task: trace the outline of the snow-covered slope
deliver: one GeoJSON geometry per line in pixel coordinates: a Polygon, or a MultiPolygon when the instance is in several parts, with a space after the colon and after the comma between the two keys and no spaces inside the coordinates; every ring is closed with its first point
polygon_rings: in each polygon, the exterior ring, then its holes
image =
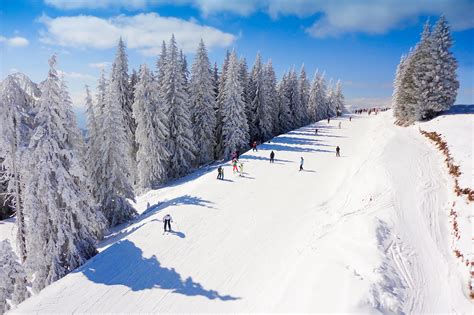
{"type": "Polygon", "coordinates": [[[215,167],[200,171],[159,190],[152,191],[138,198],[137,207],[142,214],[130,225],[119,229],[101,244],[101,253],[78,270],[53,284],[20,305],[16,312],[256,312],[359,312],[368,313],[391,312],[423,313],[434,312],[469,312],[471,307],[449,246],[448,211],[452,193],[440,154],[421,136],[416,128],[394,127],[390,111],[376,116],[355,116],[351,122],[342,117],[342,129],[337,128],[338,120],[317,123],[318,135],[314,135],[314,127],[306,127],[278,137],[260,147],[258,152],[248,152],[241,157],[245,164],[243,177],[232,174],[230,165],[225,166],[225,181],[216,180],[215,167]],[[162,217],[168,213],[173,215],[175,232],[163,235],[162,217]],[[272,149],[276,154],[276,162],[270,165],[268,157],[272,149]],[[304,171],[298,172],[300,156],[305,158],[304,171]],[[338,144],[341,148],[341,157],[336,159],[334,149],[338,144]]]}

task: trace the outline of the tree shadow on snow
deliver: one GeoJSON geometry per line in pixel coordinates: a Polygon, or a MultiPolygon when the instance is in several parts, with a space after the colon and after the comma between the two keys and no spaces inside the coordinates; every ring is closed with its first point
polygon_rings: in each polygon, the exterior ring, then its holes
{"type": "Polygon", "coordinates": [[[154,255],[149,258],[143,257],[143,251],[130,241],[124,240],[113,245],[100,254],[96,256],[85,265],[76,271],[81,273],[88,278],[92,282],[111,286],[114,285],[122,285],[127,287],[134,291],[138,291],[157,288],[170,291],[171,293],[180,294],[188,296],[201,296],[211,300],[217,299],[223,301],[230,301],[239,299],[241,298],[228,295],[221,295],[218,291],[205,289],[202,284],[196,282],[190,277],[183,279],[181,275],[173,268],[167,268],[161,265],[154,255]]]}

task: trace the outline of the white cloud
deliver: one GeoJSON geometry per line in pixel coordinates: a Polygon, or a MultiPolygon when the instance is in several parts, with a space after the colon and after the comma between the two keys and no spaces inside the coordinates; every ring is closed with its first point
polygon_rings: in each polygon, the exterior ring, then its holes
{"type": "Polygon", "coordinates": [[[169,40],[173,32],[179,45],[186,52],[194,52],[201,37],[209,48],[218,47],[227,47],[233,43],[236,38],[233,34],[225,33],[215,28],[199,24],[195,22],[172,17],[163,17],[155,13],[145,13],[132,16],[119,15],[108,19],[85,15],[51,18],[43,16],[38,20],[45,25],[46,29],[41,32],[41,41],[67,47],[104,49],[115,47],[120,36],[126,41],[128,47],[140,50],[144,55],[155,55],[159,53],[162,41],[169,40]]]}
{"type": "Polygon", "coordinates": [[[25,38],[17,36],[9,38],[2,36],[0,36],[0,43],[4,43],[9,46],[12,47],[24,47],[29,45],[29,41],[25,38]]]}
{"type": "Polygon", "coordinates": [[[106,61],[102,62],[90,63],[87,65],[92,68],[100,69],[104,69],[110,66],[111,64],[111,62],[107,62],[106,61]]]}
{"type": "Polygon", "coordinates": [[[311,36],[318,37],[336,36],[346,33],[360,32],[372,34],[383,34],[390,30],[402,27],[415,21],[422,15],[436,15],[445,14],[448,20],[452,25],[454,30],[462,30],[474,28],[474,1],[470,0],[416,0],[327,0],[207,0],[96,0],[92,1],[86,0],[46,0],[46,3],[61,9],[75,9],[82,8],[97,9],[111,7],[121,7],[129,9],[145,9],[152,5],[172,4],[177,5],[190,5],[199,9],[204,16],[224,12],[228,12],[243,16],[247,16],[258,11],[266,12],[273,18],[291,15],[301,17],[309,17],[319,13],[320,17],[306,30],[311,36]]]}

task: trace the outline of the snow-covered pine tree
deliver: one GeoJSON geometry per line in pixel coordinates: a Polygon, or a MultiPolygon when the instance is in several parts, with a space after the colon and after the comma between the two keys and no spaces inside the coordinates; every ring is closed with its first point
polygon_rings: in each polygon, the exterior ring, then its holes
{"type": "Polygon", "coordinates": [[[308,123],[309,122],[308,115],[308,106],[309,96],[310,84],[308,79],[304,65],[304,64],[301,67],[299,76],[298,81],[298,90],[299,90],[298,94],[300,98],[300,102],[302,114],[302,124],[304,125],[308,123]]]}
{"type": "Polygon", "coordinates": [[[2,314],[14,307],[26,299],[29,295],[27,288],[27,276],[23,266],[19,263],[18,258],[14,252],[8,240],[0,241],[0,266],[3,266],[0,269],[0,314],[2,314]]]}
{"type": "Polygon", "coordinates": [[[285,72],[280,82],[278,83],[277,90],[279,102],[279,111],[278,115],[279,121],[279,134],[284,133],[289,131],[293,129],[294,124],[293,123],[293,117],[292,112],[290,106],[290,100],[288,94],[289,74],[285,72]]]}
{"type": "Polygon", "coordinates": [[[252,79],[248,71],[248,67],[247,62],[245,57],[242,57],[239,62],[239,68],[240,66],[239,75],[239,79],[242,85],[242,89],[243,93],[242,98],[244,102],[245,106],[247,121],[249,128],[249,136],[252,140],[257,131],[254,125],[254,120],[255,112],[252,106],[251,91],[252,79]]]}
{"type": "Polygon", "coordinates": [[[163,41],[162,44],[161,52],[156,64],[156,78],[159,91],[160,94],[163,94],[163,92],[165,68],[167,61],[167,49],[165,41],[163,41]]]}
{"type": "Polygon", "coordinates": [[[6,185],[7,200],[14,207],[16,215],[17,235],[17,241],[20,257],[23,262],[26,258],[25,220],[24,211],[23,198],[26,170],[24,160],[24,154],[28,144],[34,125],[33,105],[35,101],[21,87],[17,82],[14,77],[10,75],[0,85],[0,128],[0,167],[1,171],[0,182],[6,185]]]}
{"type": "Polygon", "coordinates": [[[327,116],[328,116],[332,117],[337,115],[336,105],[335,88],[332,79],[330,79],[328,87],[326,96],[327,110],[327,116]]]}
{"type": "Polygon", "coordinates": [[[220,159],[223,155],[222,132],[223,119],[222,115],[222,111],[223,101],[225,96],[224,91],[224,87],[226,79],[226,75],[229,61],[230,57],[230,53],[231,52],[227,51],[219,78],[218,85],[218,91],[216,105],[215,109],[216,117],[216,124],[215,137],[216,141],[215,154],[215,159],[220,159]]]}
{"type": "Polygon", "coordinates": [[[305,116],[304,118],[305,109],[302,105],[298,87],[298,77],[294,69],[292,68],[289,73],[287,82],[287,86],[286,91],[293,119],[292,129],[302,127],[304,124],[305,116]]]}
{"type": "Polygon", "coordinates": [[[412,51],[403,62],[403,70],[400,77],[400,85],[397,92],[397,112],[398,124],[407,124],[411,123],[415,121],[418,98],[417,92],[414,80],[415,80],[414,74],[415,70],[415,66],[413,58],[414,56],[414,51],[412,51]]]}
{"type": "Polygon", "coordinates": [[[435,115],[430,111],[435,102],[435,85],[434,87],[435,73],[434,71],[435,63],[431,52],[432,48],[431,27],[428,21],[426,21],[423,32],[422,31],[421,39],[416,48],[412,57],[414,68],[414,83],[417,101],[415,111],[415,120],[424,120],[435,115]]]}
{"type": "Polygon", "coordinates": [[[215,61],[212,72],[213,76],[213,81],[215,100],[215,108],[217,105],[217,98],[219,90],[219,76],[217,63],[215,61]]]}
{"type": "Polygon", "coordinates": [[[216,126],[216,118],[214,110],[216,101],[214,93],[214,88],[213,77],[206,47],[201,39],[197,50],[192,68],[190,83],[190,96],[192,112],[192,125],[195,144],[197,149],[196,154],[197,163],[201,165],[210,162],[214,159],[214,152],[215,142],[214,133],[216,126]]]}
{"type": "MultiPolygon", "coordinates": [[[[98,197],[98,193],[101,184],[98,177],[96,175],[100,170],[100,154],[101,136],[99,127],[101,124],[101,119],[98,108],[94,103],[88,86],[85,86],[86,92],[85,102],[87,121],[87,128],[86,147],[85,160],[84,164],[88,173],[88,181],[89,189],[96,203],[99,203],[98,197]]],[[[102,100],[104,96],[104,79],[103,74],[99,81],[98,90],[98,101],[102,100]]]]}
{"type": "Polygon", "coordinates": [[[252,70],[250,84],[250,93],[251,107],[252,111],[250,112],[251,118],[247,117],[247,121],[252,122],[249,126],[250,140],[257,140],[263,142],[271,138],[272,132],[272,118],[266,97],[267,96],[264,89],[265,85],[264,69],[261,60],[260,54],[257,54],[256,60],[252,70]]]}
{"type": "Polygon", "coordinates": [[[74,115],[65,86],[59,79],[56,69],[56,57],[52,56],[49,62],[50,66],[48,77],[42,87],[42,94],[38,102],[35,120],[36,128],[29,145],[28,166],[30,170],[26,179],[24,206],[27,219],[26,242],[28,255],[26,262],[33,275],[33,288],[36,292],[81,265],[96,253],[95,244],[101,238],[105,225],[105,220],[95,207],[92,197],[87,188],[86,173],[83,167],[81,135],[73,117],[74,115]],[[41,162],[41,168],[37,167],[41,162]]]}
{"type": "Polygon", "coordinates": [[[340,115],[345,112],[344,100],[344,96],[342,90],[342,85],[340,80],[338,80],[335,87],[334,92],[334,102],[335,108],[337,115],[340,115]]]}
{"type": "Polygon", "coordinates": [[[134,199],[134,195],[131,183],[131,177],[129,174],[129,164],[130,142],[128,138],[128,130],[120,103],[116,101],[116,96],[114,95],[116,88],[116,84],[112,85],[111,82],[99,82],[98,91],[98,109],[104,101],[102,112],[98,117],[100,122],[99,127],[100,138],[99,159],[95,176],[100,185],[97,194],[97,198],[110,227],[127,221],[134,217],[136,212],[127,199],[134,199]],[[101,90],[104,87],[105,91],[101,90]]]}
{"type": "Polygon", "coordinates": [[[135,101],[132,107],[135,120],[137,124],[135,135],[138,146],[137,158],[138,172],[138,186],[140,190],[145,191],[154,188],[165,180],[169,155],[166,146],[166,138],[168,133],[165,116],[161,104],[161,99],[158,95],[157,87],[146,65],[142,65],[139,74],[139,80],[137,83],[135,93],[135,101]]]}
{"type": "Polygon", "coordinates": [[[168,148],[170,155],[170,163],[169,176],[173,178],[179,177],[185,175],[191,168],[192,162],[195,158],[195,148],[192,130],[190,109],[188,103],[188,95],[184,80],[183,67],[174,35],[173,34],[168,47],[168,56],[164,76],[164,90],[163,101],[167,110],[167,114],[169,122],[169,135],[168,148]]]}
{"type": "Polygon", "coordinates": [[[265,86],[264,89],[268,106],[269,111],[272,118],[272,135],[274,136],[278,134],[279,130],[279,103],[277,89],[276,90],[277,82],[275,72],[273,68],[272,61],[268,60],[267,64],[264,67],[264,82],[265,86]]]}
{"type": "Polygon", "coordinates": [[[128,172],[133,186],[137,181],[136,170],[136,145],[134,141],[134,135],[136,127],[136,124],[133,118],[128,71],[128,57],[127,57],[125,44],[120,37],[115,58],[112,68],[108,85],[109,85],[108,101],[115,102],[120,106],[124,124],[125,124],[126,140],[127,151],[123,157],[127,163],[128,172]]]}
{"type": "Polygon", "coordinates": [[[312,82],[309,94],[308,107],[308,112],[309,118],[312,122],[316,122],[324,118],[321,113],[320,107],[323,107],[325,103],[325,98],[324,93],[325,93],[322,89],[321,85],[322,81],[322,76],[316,71],[312,82]]]}
{"type": "Polygon", "coordinates": [[[224,156],[225,158],[229,158],[234,151],[241,150],[248,145],[248,130],[247,119],[245,113],[245,105],[242,99],[242,86],[239,79],[239,63],[235,51],[233,51],[230,56],[223,89],[224,96],[222,104],[222,114],[223,118],[222,135],[222,140],[224,156]]]}
{"type": "Polygon", "coordinates": [[[457,62],[450,49],[452,46],[452,41],[449,26],[444,16],[441,16],[435,26],[431,36],[431,54],[434,64],[434,81],[433,79],[434,88],[433,95],[428,106],[428,110],[425,116],[428,118],[433,117],[437,113],[444,110],[448,110],[454,103],[456,99],[459,86],[456,73],[457,67],[457,62]]]}
{"type": "Polygon", "coordinates": [[[134,98],[135,88],[138,81],[138,75],[136,70],[134,69],[133,68],[129,81],[129,87],[130,103],[133,104],[134,102],[134,98]]]}

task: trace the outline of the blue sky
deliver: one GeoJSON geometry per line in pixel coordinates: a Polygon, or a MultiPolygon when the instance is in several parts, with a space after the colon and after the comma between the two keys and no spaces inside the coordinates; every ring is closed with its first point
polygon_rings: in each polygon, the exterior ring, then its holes
{"type": "Polygon", "coordinates": [[[434,22],[441,14],[445,14],[452,27],[454,43],[453,51],[459,63],[458,75],[461,85],[456,102],[474,104],[474,1],[424,0],[420,1],[398,0],[364,0],[360,1],[344,0],[331,1],[291,0],[126,0],[0,0],[0,75],[2,79],[11,72],[21,71],[38,83],[47,75],[47,59],[53,52],[58,54],[60,68],[65,74],[75,106],[81,111],[84,95],[84,83],[94,87],[101,67],[107,68],[114,57],[115,46],[119,36],[123,36],[128,46],[130,68],[137,68],[142,63],[154,65],[161,40],[167,40],[174,32],[180,45],[186,53],[190,64],[198,41],[202,37],[209,48],[211,61],[221,63],[226,50],[235,48],[239,55],[246,57],[250,68],[258,51],[265,60],[271,58],[278,75],[293,66],[298,70],[303,62],[311,78],[316,69],[325,72],[327,78],[341,79],[348,104],[388,104],[392,91],[391,84],[395,70],[401,55],[417,42],[423,25],[427,18],[434,22]]]}

